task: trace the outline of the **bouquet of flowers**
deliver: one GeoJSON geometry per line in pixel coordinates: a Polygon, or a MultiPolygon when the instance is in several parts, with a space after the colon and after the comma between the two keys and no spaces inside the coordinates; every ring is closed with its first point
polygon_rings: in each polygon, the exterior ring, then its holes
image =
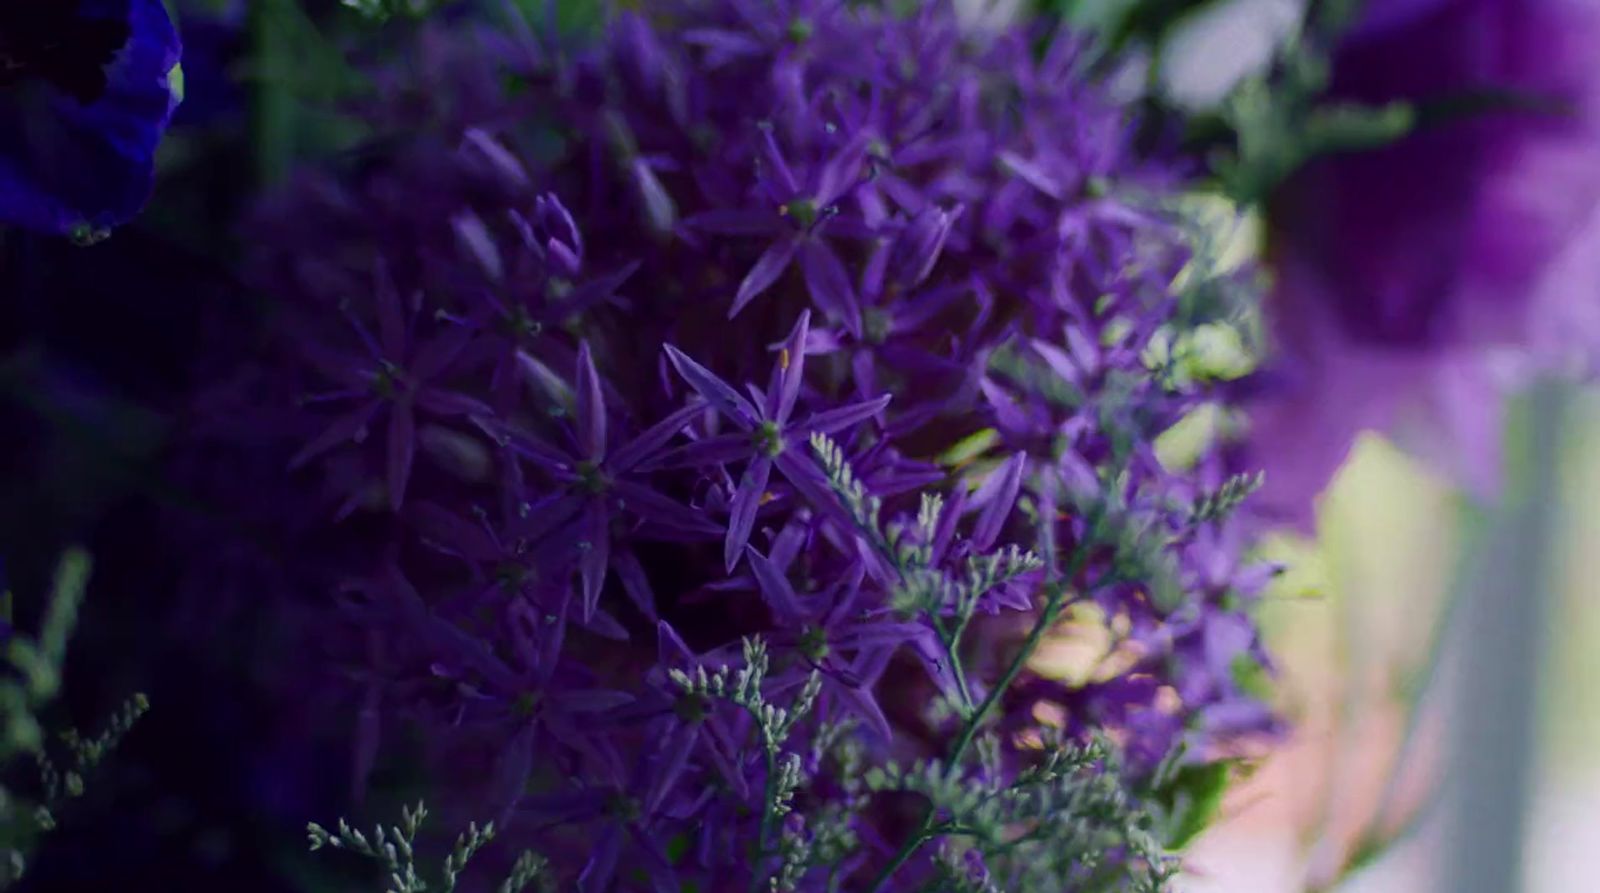
{"type": "Polygon", "coordinates": [[[162,528],[178,545],[184,625],[209,636],[242,611],[286,629],[264,684],[347,720],[352,806],[407,766],[435,811],[465,831],[430,875],[422,805],[372,833],[310,824],[311,841],[377,859],[393,888],[610,891],[1153,891],[1170,889],[1188,843],[1215,820],[1223,791],[1287,731],[1255,606],[1281,570],[1261,545],[1281,523],[1308,524],[1314,498],[1363,428],[1394,430],[1426,456],[1499,405],[1462,409],[1459,370],[1492,395],[1555,367],[1584,371],[1589,345],[1551,278],[1600,194],[1584,188],[1548,203],[1491,183],[1470,201],[1471,214],[1526,220],[1540,235],[1461,262],[1448,287],[1416,282],[1406,236],[1441,232],[1435,204],[1349,210],[1335,194],[1384,165],[1432,164],[1426,126],[1465,127],[1484,144],[1461,176],[1511,170],[1530,145],[1578,165],[1593,149],[1584,80],[1520,50],[1532,28],[1591,27],[1595,16],[1551,2],[1505,28],[1516,44],[1485,79],[1568,105],[1556,124],[1527,102],[1456,113],[1374,71],[1422,20],[1437,34],[1496,27],[1498,3],[1407,3],[1361,15],[1319,4],[1211,107],[1194,108],[1172,36],[1199,20],[1152,4],[996,4],[756,0],[552,2],[177,4],[193,63],[185,74],[169,12],[154,0],[84,0],[0,13],[0,212],[22,257],[49,235],[99,243],[149,199],[156,146],[169,124],[194,172],[241,131],[264,182],[223,214],[239,241],[211,251],[230,304],[200,314],[188,381],[166,399],[180,421],[153,472],[209,508],[169,499],[162,528]],[[250,100],[220,90],[235,56],[252,67],[250,100]],[[1429,426],[1402,429],[1399,409],[1437,398],[1429,426]],[[1240,234],[1265,219],[1269,251],[1251,259],[1240,234]],[[1489,356],[1505,347],[1538,348],[1509,373],[1489,356]],[[207,101],[171,124],[187,80],[207,101]]]}

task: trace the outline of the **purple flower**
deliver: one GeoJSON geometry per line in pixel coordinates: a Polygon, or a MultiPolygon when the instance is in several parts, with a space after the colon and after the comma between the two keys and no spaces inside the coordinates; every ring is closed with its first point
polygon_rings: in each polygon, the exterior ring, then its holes
{"type": "Polygon", "coordinates": [[[161,0],[62,0],[49,3],[10,3],[0,13],[0,222],[50,233],[70,234],[81,240],[93,240],[136,215],[152,189],[155,150],[181,96],[180,42],[161,0]]]}
{"type": "Polygon", "coordinates": [[[859,333],[860,313],[847,270],[837,254],[822,237],[841,210],[837,202],[852,190],[863,175],[869,142],[864,134],[855,134],[807,169],[796,172],[782,154],[772,127],[763,125],[759,142],[758,209],[706,212],[690,222],[704,231],[728,235],[763,235],[775,238],[739,284],[729,316],[737,315],[748,303],[771,287],[797,257],[807,285],[818,306],[859,333]]]}
{"type": "Polygon", "coordinates": [[[676,798],[665,802],[652,793],[660,787],[656,778],[669,767],[638,758],[629,765],[619,754],[609,753],[599,760],[592,777],[570,792],[531,799],[522,807],[525,815],[549,823],[573,826],[582,823],[593,830],[583,849],[588,855],[576,879],[576,889],[589,893],[612,889],[612,879],[621,869],[627,876],[639,871],[651,889],[676,888],[675,872],[658,827],[693,813],[699,804],[676,798]]]}
{"type": "Polygon", "coordinates": [[[385,420],[384,462],[387,499],[390,509],[398,509],[404,501],[416,451],[417,411],[448,418],[487,413],[487,407],[475,399],[440,386],[437,380],[447,375],[472,336],[469,328],[452,326],[428,335],[419,334],[415,311],[407,314],[395,284],[382,264],[375,273],[372,289],[377,330],[375,336],[364,321],[349,312],[346,317],[360,347],[348,353],[308,340],[302,345],[307,360],[337,389],[305,397],[305,403],[355,402],[355,407],[341,414],[291,458],[290,467],[299,467],[337,446],[363,440],[372,424],[385,420]]]}
{"type": "MultiPolygon", "coordinates": [[[[278,341],[246,398],[280,405],[330,379],[344,414],[282,410],[280,435],[318,472],[295,482],[345,499],[343,524],[297,519],[331,553],[326,577],[365,579],[374,563],[408,582],[339,600],[338,622],[368,715],[406,715],[420,728],[441,784],[470,773],[514,840],[550,856],[559,883],[580,890],[764,889],[802,841],[833,862],[795,868],[801,891],[866,889],[908,832],[907,798],[866,790],[867,766],[949,756],[985,783],[1010,784],[1040,762],[1041,714],[1071,704],[1071,737],[1118,736],[1133,759],[1106,783],[1132,789],[1179,741],[1211,754],[1266,725],[1238,720],[1259,698],[1230,675],[1239,655],[1261,656],[1247,612],[1258,582],[1239,556],[1250,530],[1207,510],[1234,470],[1218,446],[1189,469],[1162,466],[1153,443],[1184,416],[1230,395],[1177,367],[1171,346],[1188,322],[1170,286],[1191,257],[1161,197],[1175,178],[1170,162],[1135,154],[1127,112],[1087,77],[1074,40],[1060,37],[1039,58],[1032,33],[968,34],[944,3],[907,15],[831,0],[674,0],[613,19],[595,43],[553,45],[554,35],[424,30],[430,114],[382,97],[368,115],[397,133],[365,168],[344,176],[302,177],[256,221],[257,282],[286,309],[278,341]],[[1140,662],[1085,685],[1039,679],[1027,670],[1000,696],[1008,663],[1068,597],[1095,606],[1140,662]],[[978,705],[996,692],[982,719],[998,736],[976,767],[978,705]],[[357,436],[380,422],[393,429],[378,450],[357,436]]],[[[891,888],[932,884],[939,869],[929,847],[901,865],[891,888]]]]}
{"type": "Polygon", "coordinates": [[[727,461],[748,456],[749,460],[734,493],[724,548],[725,567],[730,573],[738,562],[751,533],[774,466],[798,488],[808,488],[815,494],[814,474],[808,459],[797,456],[794,448],[812,433],[833,434],[851,427],[881,412],[891,399],[887,395],[811,414],[805,421],[792,425],[790,419],[800,393],[810,315],[804,310],[781,349],[766,393],[751,387],[752,402],[671,344],[664,346],[673,365],[695,391],[740,433],[705,439],[686,451],[680,461],[691,464],[709,461],[727,461]]]}
{"type": "MultiPolygon", "coordinates": [[[[664,457],[668,443],[698,414],[693,406],[674,413],[614,450],[609,447],[607,410],[602,385],[586,342],[578,349],[574,414],[570,450],[550,446],[531,434],[485,419],[481,424],[504,439],[512,452],[557,483],[558,497],[542,506],[533,522],[543,530],[568,521],[578,536],[583,619],[593,617],[606,574],[613,567],[612,546],[614,520],[625,505],[627,512],[658,531],[657,536],[673,539],[717,534],[718,528],[698,513],[628,476],[664,457]]],[[[618,556],[625,586],[641,611],[653,618],[655,611],[647,583],[629,571],[637,566],[637,558],[618,556]],[[628,585],[633,576],[641,581],[628,585]]]]}
{"type": "MultiPolygon", "coordinates": [[[[664,672],[652,672],[649,679],[650,689],[644,701],[624,714],[630,719],[646,718],[651,723],[648,733],[649,740],[660,742],[660,768],[645,803],[648,808],[656,809],[680,783],[691,758],[698,753],[714,767],[721,779],[738,797],[748,797],[749,789],[740,761],[740,748],[734,743],[744,736],[720,714],[725,710],[707,695],[686,692],[671,683],[664,672]]],[[[688,673],[709,668],[714,671],[717,664],[707,657],[695,654],[666,622],[658,622],[658,659],[661,667],[688,673]]]]}
{"type": "Polygon", "coordinates": [[[1500,395],[1511,384],[1486,354],[1505,347],[1531,352],[1542,366],[1563,362],[1570,351],[1591,358],[1597,345],[1590,269],[1600,231],[1595,212],[1600,208],[1600,84],[1590,60],[1600,43],[1600,16],[1589,4],[1547,0],[1512,5],[1490,0],[1430,0],[1375,4],[1339,47],[1333,65],[1332,97],[1366,103],[1413,102],[1423,109],[1417,131],[1387,148],[1318,159],[1292,180],[1273,201],[1272,230],[1278,281],[1269,308],[1279,354],[1257,416],[1258,457],[1268,472],[1263,504],[1300,523],[1361,429],[1394,433],[1482,495],[1497,488],[1500,395]],[[1485,110],[1451,111],[1449,104],[1478,94],[1490,100],[1485,110]]]}
{"type": "Polygon", "coordinates": [[[779,565],[752,549],[748,552],[752,570],[779,632],[773,635],[773,644],[797,658],[797,672],[789,681],[797,686],[812,669],[823,672],[824,695],[834,700],[844,710],[855,714],[887,743],[893,732],[871,689],[882,671],[887,656],[902,645],[922,640],[928,630],[919,624],[892,621],[886,608],[870,609],[860,603],[865,568],[859,565],[823,592],[800,597],[786,578],[787,566],[779,565]]]}

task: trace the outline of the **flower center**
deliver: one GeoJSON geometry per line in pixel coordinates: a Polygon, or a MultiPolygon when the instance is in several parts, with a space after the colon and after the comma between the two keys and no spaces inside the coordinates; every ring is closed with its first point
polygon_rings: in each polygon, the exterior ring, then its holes
{"type": "Polygon", "coordinates": [[[757,449],[770,458],[775,458],[784,451],[784,442],[780,428],[775,422],[768,420],[759,424],[752,432],[752,440],[757,449]]]}
{"type": "Polygon", "coordinates": [[[830,647],[828,643],[826,630],[816,627],[807,627],[801,635],[798,646],[802,654],[813,663],[819,663],[829,655],[830,647]]]}
{"type": "Polygon", "coordinates": [[[606,813],[620,822],[626,823],[638,820],[642,814],[639,803],[633,798],[623,793],[616,793],[609,798],[606,807],[606,813]]]}
{"type": "Polygon", "coordinates": [[[375,394],[386,400],[392,400],[397,397],[399,390],[400,370],[398,366],[391,361],[383,360],[373,374],[372,388],[375,394]]]}
{"type": "Polygon", "coordinates": [[[709,705],[706,698],[702,695],[696,694],[686,694],[679,697],[674,706],[674,711],[678,718],[687,724],[696,724],[703,721],[709,713],[709,705]]]}
{"type": "Polygon", "coordinates": [[[511,705],[513,714],[520,719],[530,718],[538,708],[540,700],[536,692],[526,691],[519,694],[511,705]]]}
{"type": "Polygon", "coordinates": [[[599,463],[591,460],[585,460],[578,463],[576,467],[579,488],[591,495],[599,495],[605,492],[609,486],[609,482],[600,468],[599,463]]]}
{"type": "Polygon", "coordinates": [[[809,199],[803,198],[793,200],[780,207],[780,214],[793,220],[802,228],[808,229],[814,225],[819,215],[819,210],[815,202],[809,199]]]}
{"type": "Polygon", "coordinates": [[[106,68],[129,40],[132,29],[127,21],[115,18],[92,18],[80,12],[81,0],[51,0],[47,2],[9,2],[0,4],[0,89],[31,79],[44,80],[86,106],[104,95],[107,85],[106,68]]]}
{"type": "Polygon", "coordinates": [[[543,326],[541,322],[532,318],[525,307],[517,303],[511,309],[509,313],[502,323],[504,334],[518,340],[536,337],[542,333],[543,326]]]}
{"type": "Polygon", "coordinates": [[[570,280],[560,277],[551,277],[546,284],[546,291],[549,298],[554,302],[559,303],[573,294],[576,290],[576,286],[570,280]]]}
{"type": "Polygon", "coordinates": [[[500,564],[494,572],[494,577],[501,588],[507,590],[514,590],[520,588],[528,579],[530,575],[527,567],[521,564],[507,561],[500,564]]]}
{"type": "Polygon", "coordinates": [[[868,307],[863,310],[863,323],[865,339],[871,344],[880,345],[886,341],[889,335],[892,321],[888,313],[877,307],[868,307]]]}

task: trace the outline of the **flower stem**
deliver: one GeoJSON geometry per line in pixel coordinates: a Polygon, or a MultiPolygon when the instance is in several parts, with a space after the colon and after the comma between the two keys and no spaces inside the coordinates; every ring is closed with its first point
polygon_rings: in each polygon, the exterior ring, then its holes
{"type": "MultiPolygon", "coordinates": [[[[762,814],[756,853],[753,860],[748,888],[749,893],[758,893],[762,888],[765,875],[763,867],[770,851],[771,829],[775,819],[777,792],[777,744],[763,732],[766,767],[766,775],[764,784],[762,814]]],[[[761,723],[761,717],[755,716],[757,723],[761,723]]]]}
{"type": "MultiPolygon", "coordinates": [[[[956,767],[976,736],[990,710],[996,705],[1025,667],[1048,631],[1052,629],[1069,600],[1070,582],[1081,572],[1089,557],[1091,537],[1076,548],[1067,568],[1059,579],[1046,584],[1044,607],[1024,642],[1000,678],[977,707],[966,719],[959,734],[948,755],[948,765],[956,767]]],[[[930,806],[919,825],[870,884],[867,893],[877,893],[923,844],[940,833],[935,827],[937,808],[930,806]]],[[[1097,524],[1092,523],[1089,528],[1093,531],[1097,524]]]]}
{"type": "Polygon", "coordinates": [[[983,720],[1003,696],[1034,654],[1046,633],[1054,627],[1067,601],[1068,588],[1058,582],[1047,585],[1045,606],[1022,646],[997,682],[965,723],[948,756],[951,766],[956,765],[976,737],[983,720]]]}
{"type": "Polygon", "coordinates": [[[280,182],[287,170],[294,151],[294,114],[293,97],[283,78],[290,64],[284,34],[282,0],[264,0],[253,7],[249,24],[253,45],[255,69],[253,139],[255,147],[258,182],[264,187],[280,182]]]}

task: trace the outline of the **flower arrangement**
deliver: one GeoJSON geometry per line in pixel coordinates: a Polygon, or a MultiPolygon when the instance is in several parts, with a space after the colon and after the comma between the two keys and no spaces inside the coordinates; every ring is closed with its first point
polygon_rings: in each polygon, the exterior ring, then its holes
{"type": "Polygon", "coordinates": [[[1189,821],[1171,789],[1276,725],[1259,686],[1269,665],[1247,609],[1272,569],[1249,560],[1250,524],[1231,515],[1256,482],[1216,440],[1183,463],[1163,463],[1156,440],[1192,413],[1227,403],[1195,345],[1198,330],[1239,323],[1247,283],[1223,271],[1175,198],[1178,163],[1134,149],[1130,115],[1099,88],[1073,33],[1052,33],[1041,56],[1028,29],[973,35],[940,3],[910,13],[799,0],[771,5],[715,0],[616,15],[593,43],[552,43],[535,28],[431,30],[369,121],[398,137],[350,171],[308,171],[261,213],[252,230],[261,287],[283,303],[280,356],[260,388],[295,404],[263,432],[291,442],[298,481],[321,494],[328,532],[349,558],[340,610],[366,707],[365,764],[388,717],[419,723],[451,792],[473,791],[507,839],[548,859],[554,876],[581,889],[1158,889],[1174,868],[1163,850],[1189,821]],[[1041,642],[1069,615],[1106,639],[1098,664],[1078,680],[1053,679],[1029,669],[1041,642]]]}
{"type": "MultiPolygon", "coordinates": [[[[183,860],[272,865],[293,889],[345,889],[340,861],[380,868],[392,891],[1155,891],[1172,889],[1230,786],[1294,728],[1257,610],[1281,570],[1269,541],[1285,524],[1310,530],[1315,500],[1361,431],[1380,429],[1492,499],[1501,396],[1538,376],[1591,370],[1594,207],[1593,12],[1578,0],[1398,0],[1386,4],[1092,3],[1085,0],[615,0],[64,0],[0,8],[0,429],[0,554],[22,560],[22,638],[4,606],[6,756],[34,755],[40,784],[4,790],[1,883],[56,873],[38,835],[147,706],[137,697],[93,740],[68,732],[69,772],[45,753],[36,716],[70,662],[77,693],[102,673],[171,707],[138,728],[128,786],[160,820],[117,819],[152,831],[85,858],[54,860],[138,887],[188,889],[183,860]],[[73,542],[94,550],[99,610],[69,663],[64,638],[83,588],[83,559],[71,552],[52,601],[38,560],[73,542]],[[1221,66],[1186,41],[1221,33],[1240,51],[1221,66]],[[406,801],[396,825],[305,822],[342,812],[381,818],[406,801]],[[230,824],[178,840],[232,799],[230,824]],[[183,49],[197,90],[179,114],[183,49]]],[[[1349,847],[1320,842],[1310,885],[1346,877],[1389,846],[1393,799],[1401,758],[1376,821],[1349,847]]],[[[1506,518],[1507,537],[1479,561],[1531,569],[1544,521],[1531,512],[1506,518]]],[[[1516,830],[1456,866],[1463,875],[1510,877],[1516,830]]],[[[1537,456],[1552,457],[1565,401],[1552,389],[1536,403],[1537,456]]],[[[1487,626],[1532,655],[1534,601],[1487,626]]]]}

